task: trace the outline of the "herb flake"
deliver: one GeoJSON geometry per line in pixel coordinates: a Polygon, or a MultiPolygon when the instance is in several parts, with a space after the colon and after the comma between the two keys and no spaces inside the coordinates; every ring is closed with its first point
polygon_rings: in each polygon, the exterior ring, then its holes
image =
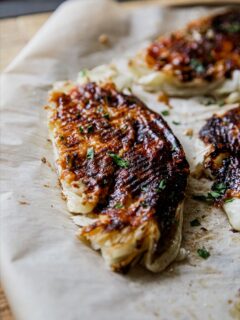
{"type": "Polygon", "coordinates": [[[87,132],[90,133],[94,132],[93,131],[93,126],[91,125],[90,124],[87,128],[87,132]]]}
{"type": "Polygon", "coordinates": [[[226,199],[225,198],[224,203],[230,203],[234,201],[234,198],[228,198],[230,199],[226,199]]]}
{"type": "Polygon", "coordinates": [[[115,163],[116,164],[120,167],[124,168],[128,168],[129,164],[129,162],[128,161],[123,159],[118,155],[114,153],[108,153],[111,158],[112,158],[115,163]]]}
{"type": "Polygon", "coordinates": [[[104,118],[109,120],[110,119],[110,115],[107,113],[103,114],[103,116],[104,118]]]}
{"type": "Polygon", "coordinates": [[[176,125],[180,125],[181,123],[176,121],[172,121],[173,124],[176,125]]]}
{"type": "Polygon", "coordinates": [[[190,66],[198,73],[203,73],[205,70],[205,68],[200,60],[196,59],[195,60],[194,58],[190,60],[190,66]]]}
{"type": "Polygon", "coordinates": [[[87,75],[87,71],[88,70],[84,69],[80,71],[79,74],[80,77],[86,77],[87,75]]]}
{"type": "Polygon", "coordinates": [[[94,157],[94,149],[95,148],[91,147],[89,149],[88,147],[87,154],[87,158],[88,160],[92,160],[94,157]]]}
{"type": "Polygon", "coordinates": [[[205,247],[203,247],[199,249],[198,248],[197,252],[200,257],[206,260],[207,259],[210,257],[210,253],[209,252],[205,247]]]}
{"type": "Polygon", "coordinates": [[[124,207],[121,203],[120,204],[119,202],[115,204],[114,207],[116,209],[120,209],[124,207]]]}
{"type": "Polygon", "coordinates": [[[158,192],[164,190],[166,187],[166,182],[163,178],[159,183],[159,184],[157,188],[157,190],[158,192]]]}
{"type": "Polygon", "coordinates": [[[167,110],[164,110],[160,113],[164,116],[167,116],[171,113],[167,110]]]}

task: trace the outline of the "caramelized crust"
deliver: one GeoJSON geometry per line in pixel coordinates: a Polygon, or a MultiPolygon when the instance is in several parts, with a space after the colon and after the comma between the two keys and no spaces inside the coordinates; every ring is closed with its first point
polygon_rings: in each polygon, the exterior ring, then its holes
{"type": "Polygon", "coordinates": [[[190,82],[195,79],[204,80],[210,82],[214,80],[219,80],[231,77],[233,71],[240,68],[240,9],[227,11],[227,12],[193,22],[188,25],[186,29],[172,33],[170,36],[165,36],[161,37],[155,41],[147,48],[145,60],[149,68],[167,73],[174,76],[181,82],[190,82]]]}
{"type": "MultiPolygon", "coordinates": [[[[148,109],[141,101],[134,96],[118,92],[113,84],[109,83],[101,86],[91,82],[81,86],[76,86],[67,93],[53,91],[49,102],[55,106],[52,112],[50,123],[55,129],[55,137],[59,154],[59,164],[62,169],[61,178],[73,182],[82,180],[86,186],[86,193],[97,195],[98,202],[93,213],[97,215],[105,215],[108,219],[107,230],[118,230],[128,226],[136,227],[150,219],[155,219],[159,224],[159,228],[165,232],[175,223],[176,208],[183,199],[189,171],[189,167],[183,150],[179,142],[161,116],[148,109]]],[[[83,234],[89,232],[101,222],[85,227],[83,234]]]]}
{"type": "Polygon", "coordinates": [[[226,186],[226,189],[217,200],[218,202],[230,197],[240,197],[240,107],[236,107],[220,116],[214,115],[210,118],[200,132],[200,138],[207,144],[211,144],[212,146],[211,151],[205,156],[204,163],[205,168],[209,168],[216,180],[211,189],[215,190],[217,185],[221,184],[226,186]]]}

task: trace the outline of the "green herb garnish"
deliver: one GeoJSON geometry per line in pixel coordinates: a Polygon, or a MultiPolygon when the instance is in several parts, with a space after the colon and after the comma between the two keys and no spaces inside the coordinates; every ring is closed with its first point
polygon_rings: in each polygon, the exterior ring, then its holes
{"type": "Polygon", "coordinates": [[[226,184],[222,183],[217,183],[219,184],[214,184],[212,188],[212,191],[208,193],[214,198],[217,198],[223,195],[224,195],[224,192],[225,194],[227,188],[226,184]]]}
{"type": "Polygon", "coordinates": [[[208,259],[210,255],[210,253],[205,249],[207,248],[203,247],[202,248],[197,250],[198,255],[202,258],[204,259],[208,259]]]}
{"type": "Polygon", "coordinates": [[[202,101],[201,102],[203,105],[208,106],[214,104],[216,104],[216,99],[213,97],[204,97],[202,101]]]}
{"type": "Polygon", "coordinates": [[[123,208],[124,206],[120,203],[116,203],[114,206],[114,208],[119,209],[123,208]]]}
{"type": "Polygon", "coordinates": [[[106,112],[103,116],[104,118],[109,120],[110,118],[109,114],[107,113],[106,112]]]}
{"type": "Polygon", "coordinates": [[[88,76],[87,75],[87,71],[88,70],[84,69],[79,72],[79,76],[84,77],[88,76]]]}
{"type": "Polygon", "coordinates": [[[160,113],[164,116],[167,116],[171,113],[167,110],[165,110],[160,113]]]}
{"type": "Polygon", "coordinates": [[[87,128],[87,132],[90,133],[94,132],[93,131],[93,126],[91,125],[90,124],[87,128]]]}
{"type": "Polygon", "coordinates": [[[238,22],[234,22],[232,23],[224,24],[222,27],[222,29],[230,33],[240,32],[240,23],[238,22]]]}
{"type": "Polygon", "coordinates": [[[224,202],[226,203],[230,203],[234,201],[234,198],[228,198],[230,199],[225,199],[224,202]]]}
{"type": "Polygon", "coordinates": [[[108,180],[105,178],[104,177],[102,184],[105,186],[108,184],[108,180]]]}
{"type": "Polygon", "coordinates": [[[125,88],[128,90],[131,95],[132,93],[132,89],[129,87],[125,88]]]}
{"type": "Polygon", "coordinates": [[[191,221],[190,220],[190,225],[193,227],[198,226],[202,225],[201,224],[197,218],[195,219],[191,221]]]}
{"type": "Polygon", "coordinates": [[[176,125],[180,125],[181,123],[176,121],[172,121],[173,124],[176,125]]]}
{"type": "Polygon", "coordinates": [[[209,194],[205,195],[193,195],[193,199],[196,200],[205,201],[211,203],[215,200],[219,198],[225,194],[227,187],[224,183],[221,183],[213,185],[212,189],[213,190],[207,193],[209,194]]]}
{"type": "Polygon", "coordinates": [[[113,153],[108,153],[109,155],[118,166],[124,168],[128,168],[129,164],[129,162],[123,159],[118,155],[113,153]]]}
{"type": "Polygon", "coordinates": [[[166,182],[163,178],[159,183],[159,184],[157,188],[157,190],[158,192],[164,190],[166,187],[166,182]]]}
{"type": "Polygon", "coordinates": [[[147,208],[148,206],[149,205],[145,202],[147,201],[143,201],[139,204],[144,208],[147,208]]]}
{"type": "Polygon", "coordinates": [[[219,108],[220,107],[221,107],[225,105],[225,101],[223,100],[222,100],[218,101],[219,108]]]}
{"type": "Polygon", "coordinates": [[[92,160],[94,157],[94,149],[95,148],[92,147],[88,148],[87,153],[87,159],[92,160]]]}
{"type": "Polygon", "coordinates": [[[83,133],[84,131],[83,127],[81,125],[79,128],[80,133],[83,133]]]}
{"type": "Polygon", "coordinates": [[[190,66],[198,73],[203,73],[205,71],[205,67],[203,65],[200,60],[196,59],[191,59],[190,62],[190,66]]]}

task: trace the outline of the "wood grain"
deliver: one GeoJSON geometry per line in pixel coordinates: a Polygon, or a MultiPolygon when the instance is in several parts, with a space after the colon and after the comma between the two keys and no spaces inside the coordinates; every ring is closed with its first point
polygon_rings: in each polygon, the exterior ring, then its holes
{"type": "Polygon", "coordinates": [[[15,57],[20,51],[24,47],[43,24],[47,20],[51,13],[46,13],[44,14],[38,14],[27,16],[23,16],[15,18],[5,19],[0,20],[0,44],[1,42],[0,51],[0,70],[3,70],[15,57]]]}
{"type": "MultiPolygon", "coordinates": [[[[16,56],[20,51],[30,40],[34,35],[40,28],[48,18],[50,15],[50,13],[46,13],[42,14],[37,14],[26,16],[21,16],[16,18],[4,19],[0,20],[0,44],[1,42],[0,51],[0,71],[2,71],[16,56]]],[[[201,2],[203,4],[211,3],[214,4],[227,3],[227,1],[221,0],[204,0],[200,1],[188,0],[151,0],[147,3],[154,4],[159,3],[171,5],[173,4],[178,5],[186,4],[191,5],[201,2]]],[[[1,287],[0,288],[0,320],[13,320],[13,317],[1,287]]],[[[133,1],[135,2],[123,3],[120,5],[130,8],[135,8],[146,4],[146,1],[133,1]]],[[[230,1],[235,3],[240,4],[240,0],[230,1]]]]}

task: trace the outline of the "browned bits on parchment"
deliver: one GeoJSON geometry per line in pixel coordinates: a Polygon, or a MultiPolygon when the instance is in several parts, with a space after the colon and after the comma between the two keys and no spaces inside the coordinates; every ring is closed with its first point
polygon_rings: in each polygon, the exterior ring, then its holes
{"type": "Polygon", "coordinates": [[[105,34],[101,34],[98,39],[99,43],[100,43],[104,45],[110,44],[109,43],[109,37],[105,34]]]}

